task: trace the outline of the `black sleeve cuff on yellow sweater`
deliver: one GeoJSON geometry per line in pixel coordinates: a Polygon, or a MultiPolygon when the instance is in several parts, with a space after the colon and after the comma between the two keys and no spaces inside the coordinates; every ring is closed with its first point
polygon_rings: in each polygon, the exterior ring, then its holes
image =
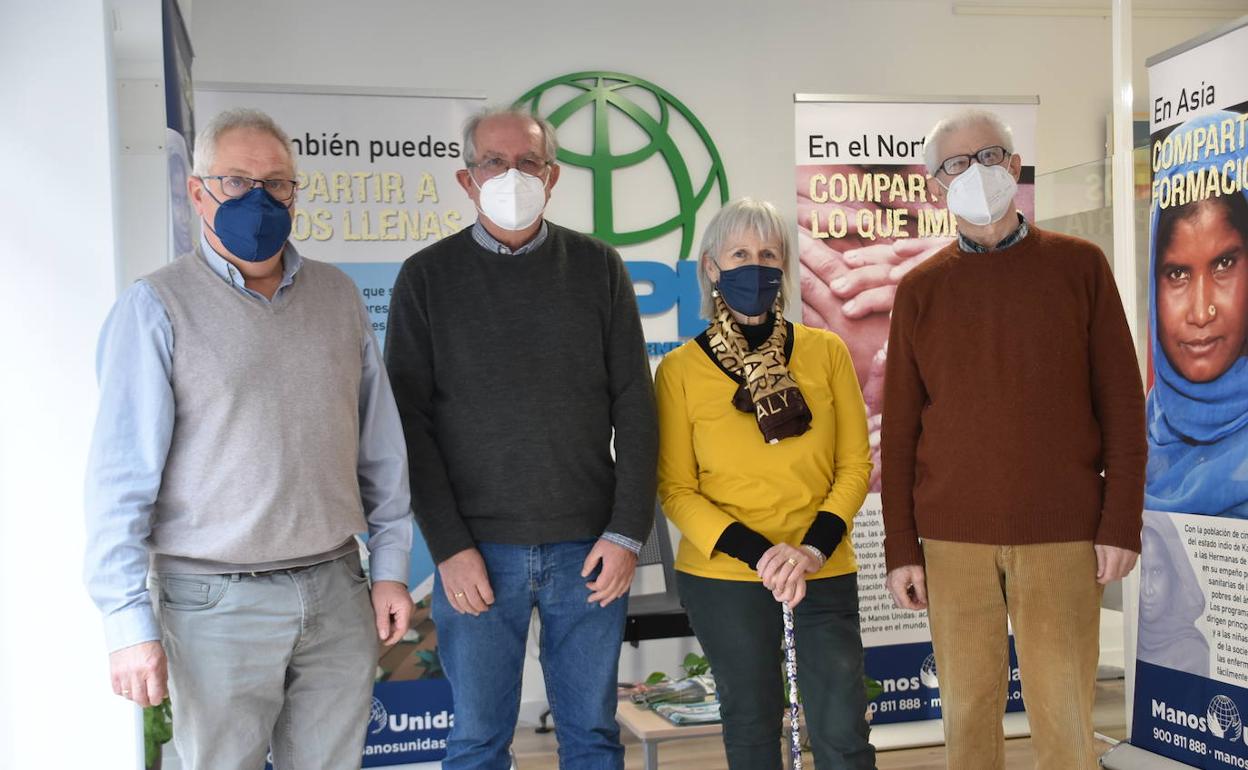
{"type": "Polygon", "coordinates": [[[811,545],[818,549],[826,557],[830,557],[839,545],[847,531],[846,523],[839,517],[832,513],[825,511],[819,511],[814,521],[806,533],[802,541],[802,545],[811,545]]]}
{"type": "Polygon", "coordinates": [[[771,548],[773,544],[764,536],[739,522],[734,522],[727,527],[721,535],[714,549],[744,562],[752,569],[756,570],[758,562],[767,550],[771,548]]]}

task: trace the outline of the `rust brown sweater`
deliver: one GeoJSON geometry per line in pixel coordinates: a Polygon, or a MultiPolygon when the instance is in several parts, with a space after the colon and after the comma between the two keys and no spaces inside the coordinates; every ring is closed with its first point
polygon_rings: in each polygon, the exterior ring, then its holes
{"type": "Polygon", "coordinates": [[[887,568],[923,563],[919,538],[1002,545],[1088,540],[1139,551],[1146,451],[1142,386],[1132,340],[1110,268],[1098,247],[1086,241],[1033,227],[1024,240],[1003,250],[968,254],[952,243],[906,276],[898,286],[889,336],[882,435],[883,495],[887,568]]]}

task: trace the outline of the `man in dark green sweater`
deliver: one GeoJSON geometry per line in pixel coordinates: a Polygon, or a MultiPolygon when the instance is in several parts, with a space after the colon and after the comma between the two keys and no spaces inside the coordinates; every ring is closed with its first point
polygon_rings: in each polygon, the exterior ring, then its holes
{"type": "Polygon", "coordinates": [[[1086,241],[1039,229],[1018,214],[1013,203],[1021,166],[1009,128],[992,113],[971,110],[937,124],[926,141],[927,166],[958,222],[959,238],[905,276],[897,289],[889,333],[883,423],[883,508],[888,586],[899,608],[929,611],[950,769],[1004,770],[1002,712],[1005,706],[1008,657],[1007,620],[1013,624],[1024,695],[1040,770],[1091,770],[1097,766],[1091,717],[1099,644],[1099,608],[1103,586],[1128,574],[1140,550],[1145,447],[1143,392],[1132,339],[1110,268],[1099,248],[1086,241]]]}
{"type": "Polygon", "coordinates": [[[473,226],[408,258],[393,288],[385,355],[407,440],[415,515],[438,567],[433,607],[441,658],[455,698],[455,718],[443,767],[452,770],[506,768],[518,711],[525,647],[532,610],[537,608],[542,625],[541,658],[563,767],[622,769],[623,752],[614,718],[619,651],[637,552],[653,524],[657,431],[651,379],[636,300],[628,273],[617,252],[601,242],[543,220],[542,213],[559,175],[554,131],[550,124],[521,110],[492,109],[474,116],[464,128],[465,165],[457,178],[481,214],[473,226]]]}

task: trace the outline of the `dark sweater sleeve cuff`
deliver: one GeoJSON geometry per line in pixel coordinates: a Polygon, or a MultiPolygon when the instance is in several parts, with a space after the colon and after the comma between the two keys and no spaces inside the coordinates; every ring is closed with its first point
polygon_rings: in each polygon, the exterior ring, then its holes
{"type": "Polygon", "coordinates": [[[1103,514],[1102,519],[1094,540],[1095,545],[1108,545],[1132,551],[1141,554],[1142,514],[1124,517],[1125,522],[1116,521],[1103,514]]]}
{"type": "Polygon", "coordinates": [[[766,552],[773,545],[768,538],[739,522],[734,522],[727,527],[721,535],[714,549],[744,562],[752,569],[757,569],[757,563],[766,552]]]}
{"type": "Polygon", "coordinates": [[[465,550],[476,548],[477,544],[467,527],[461,523],[457,526],[442,528],[436,528],[426,525],[418,519],[418,524],[421,524],[421,532],[435,564],[440,564],[451,557],[465,550]]]}
{"type": "Polygon", "coordinates": [[[913,530],[904,531],[886,534],[884,544],[886,570],[891,571],[899,567],[912,565],[925,566],[925,562],[921,545],[917,533],[913,530]]]}
{"type": "Polygon", "coordinates": [[[830,512],[820,510],[802,540],[800,544],[813,546],[821,552],[825,558],[830,557],[839,545],[847,532],[846,523],[841,518],[830,512]]]}

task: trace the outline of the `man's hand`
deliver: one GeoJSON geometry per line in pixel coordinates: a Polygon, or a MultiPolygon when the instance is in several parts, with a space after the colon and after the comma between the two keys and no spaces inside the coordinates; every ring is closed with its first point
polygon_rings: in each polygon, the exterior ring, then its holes
{"type": "Polygon", "coordinates": [[[161,643],[157,641],[148,641],[113,651],[109,657],[111,680],[114,693],[130,700],[143,708],[163,703],[167,695],[167,659],[161,643]]]}
{"type": "Polygon", "coordinates": [[[413,602],[405,584],[397,581],[382,580],[373,583],[371,591],[371,599],[374,610],[376,626],[382,645],[389,646],[399,641],[408,629],[413,611],[413,602]]]}
{"type": "Polygon", "coordinates": [[[1130,550],[1108,545],[1099,545],[1094,545],[1097,562],[1097,580],[1102,586],[1123,578],[1133,569],[1139,554],[1130,550]]]}
{"type": "Polygon", "coordinates": [[[925,580],[925,568],[919,565],[909,565],[896,568],[889,572],[886,579],[886,586],[893,598],[896,606],[900,608],[914,610],[922,610],[927,608],[927,594],[925,580]]]}
{"type": "Polygon", "coordinates": [[[791,608],[796,607],[804,598],[806,591],[805,577],[809,573],[816,572],[821,566],[809,551],[784,543],[779,543],[767,550],[757,563],[757,570],[764,586],[773,593],[773,597],[779,602],[788,602],[791,608]]]}
{"type": "Polygon", "coordinates": [[[604,539],[599,539],[586,557],[581,573],[581,577],[588,577],[601,562],[601,570],[596,580],[585,583],[591,593],[586,602],[598,602],[601,607],[605,607],[628,592],[634,576],[637,562],[637,554],[624,547],[604,539]]]}
{"type": "Polygon", "coordinates": [[[470,614],[475,617],[489,609],[494,602],[494,597],[483,558],[477,548],[470,548],[459,552],[440,563],[438,569],[448,601],[457,612],[470,614]]]}

